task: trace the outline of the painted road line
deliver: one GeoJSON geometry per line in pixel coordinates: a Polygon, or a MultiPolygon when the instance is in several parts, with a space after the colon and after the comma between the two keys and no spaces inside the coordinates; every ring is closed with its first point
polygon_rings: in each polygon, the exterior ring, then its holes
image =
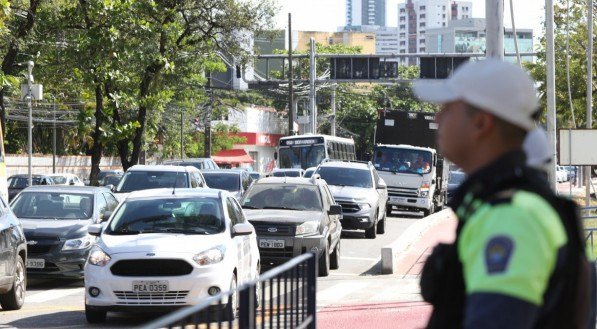
{"type": "Polygon", "coordinates": [[[83,286],[78,288],[62,289],[53,289],[39,293],[37,293],[31,296],[26,296],[26,303],[42,303],[68,296],[76,294],[84,294],[84,290],[83,286]]]}

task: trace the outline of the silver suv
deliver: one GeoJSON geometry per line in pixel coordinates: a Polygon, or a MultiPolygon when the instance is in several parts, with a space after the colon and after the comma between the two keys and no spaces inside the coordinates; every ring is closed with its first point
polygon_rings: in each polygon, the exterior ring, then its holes
{"type": "Polygon", "coordinates": [[[387,191],[387,186],[383,180],[379,177],[377,172],[371,162],[351,161],[335,161],[334,160],[321,163],[315,173],[327,182],[336,202],[342,206],[343,212],[342,227],[346,229],[364,229],[366,238],[375,239],[376,235],[385,233],[386,219],[386,213],[385,208],[388,196],[387,191]]]}

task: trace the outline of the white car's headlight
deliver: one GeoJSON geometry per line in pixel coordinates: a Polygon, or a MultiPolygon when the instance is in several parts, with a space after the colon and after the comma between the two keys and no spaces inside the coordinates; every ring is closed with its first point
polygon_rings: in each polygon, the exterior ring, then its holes
{"type": "Polygon", "coordinates": [[[96,241],[97,238],[94,236],[88,235],[83,237],[74,239],[66,240],[62,248],[63,251],[68,250],[75,250],[86,249],[93,245],[96,241]]]}
{"type": "Polygon", "coordinates": [[[300,235],[311,234],[315,233],[318,231],[320,222],[318,221],[307,221],[309,222],[305,222],[298,226],[297,227],[296,231],[296,235],[300,235]]]}
{"type": "Polygon", "coordinates": [[[111,258],[109,255],[102,250],[98,248],[92,250],[90,254],[89,253],[88,263],[98,266],[104,266],[110,262],[111,258]]]}
{"type": "Polygon", "coordinates": [[[361,210],[369,210],[371,208],[370,204],[366,203],[358,203],[358,207],[359,206],[361,210]]]}
{"type": "Polygon", "coordinates": [[[222,245],[202,252],[195,255],[193,259],[197,264],[201,266],[215,264],[220,262],[223,260],[225,253],[225,247],[222,245]]]}

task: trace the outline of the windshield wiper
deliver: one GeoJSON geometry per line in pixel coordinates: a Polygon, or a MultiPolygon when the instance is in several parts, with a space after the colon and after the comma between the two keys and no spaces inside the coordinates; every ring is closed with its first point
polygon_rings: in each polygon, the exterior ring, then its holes
{"type": "Polygon", "coordinates": [[[107,232],[107,234],[112,235],[136,235],[140,233],[139,231],[130,231],[126,229],[121,229],[123,230],[107,232]]]}
{"type": "Polygon", "coordinates": [[[200,231],[190,230],[181,229],[170,228],[166,229],[163,229],[158,232],[162,232],[173,233],[192,234],[199,234],[206,235],[210,234],[210,233],[204,230],[200,231]]]}
{"type": "Polygon", "coordinates": [[[290,210],[296,210],[296,209],[288,207],[284,207],[280,206],[276,207],[277,206],[266,206],[261,209],[273,209],[290,210]]]}

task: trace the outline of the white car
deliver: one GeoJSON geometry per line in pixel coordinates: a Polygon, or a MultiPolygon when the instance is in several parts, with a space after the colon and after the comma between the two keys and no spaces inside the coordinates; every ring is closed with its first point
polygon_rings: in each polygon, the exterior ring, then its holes
{"type": "MultiPolygon", "coordinates": [[[[238,202],[229,192],[214,189],[159,189],[132,192],[119,206],[105,225],[97,224],[89,227],[89,234],[101,237],[90,253],[84,271],[86,319],[91,323],[104,322],[108,311],[141,311],[153,312],[167,308],[176,308],[196,304],[222,291],[227,291],[250,281],[259,279],[260,259],[254,227],[245,219],[243,211],[238,202]]],[[[224,302],[228,310],[238,311],[238,297],[234,294],[224,302]]]]}
{"type": "Polygon", "coordinates": [[[85,186],[84,182],[79,179],[79,177],[73,174],[67,173],[56,173],[55,174],[51,174],[47,175],[51,178],[54,183],[54,185],[63,185],[68,186],[66,185],[77,186],[85,186]]]}
{"type": "Polygon", "coordinates": [[[560,166],[556,166],[556,178],[557,182],[564,182],[568,181],[568,172],[564,167],[560,166]]]}

